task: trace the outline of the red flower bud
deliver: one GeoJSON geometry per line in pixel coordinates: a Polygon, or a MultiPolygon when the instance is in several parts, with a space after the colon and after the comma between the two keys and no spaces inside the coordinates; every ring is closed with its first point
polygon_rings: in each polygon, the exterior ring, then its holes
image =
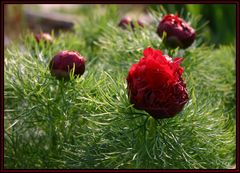
{"type": "Polygon", "coordinates": [[[144,56],[139,62],[138,64],[133,64],[129,71],[127,78],[128,90],[128,95],[132,104],[134,104],[134,107],[141,110],[145,110],[147,112],[156,119],[161,118],[173,117],[177,113],[181,111],[188,100],[188,95],[185,84],[181,76],[184,69],[180,65],[182,58],[175,58],[173,61],[171,57],[162,54],[161,50],[155,50],[151,48],[148,48],[143,51],[144,56]]]}
{"type": "Polygon", "coordinates": [[[122,18],[119,23],[118,26],[122,27],[124,30],[127,26],[127,25],[131,24],[132,19],[129,17],[126,16],[122,18]]]}
{"type": "Polygon", "coordinates": [[[78,52],[74,51],[70,51],[66,50],[67,51],[62,51],[55,55],[51,61],[49,67],[52,75],[57,77],[59,79],[69,79],[69,76],[70,72],[73,68],[73,67],[75,68],[74,72],[74,76],[81,75],[84,73],[85,69],[85,58],[81,56],[78,52]]]}
{"type": "Polygon", "coordinates": [[[36,40],[38,44],[40,41],[41,40],[43,40],[46,44],[47,42],[52,43],[53,41],[53,40],[50,34],[46,33],[39,33],[41,34],[36,34],[35,36],[35,40],[36,40]]]}
{"type": "Polygon", "coordinates": [[[163,35],[163,32],[166,32],[166,38],[163,40],[166,45],[172,48],[180,47],[181,48],[186,48],[188,47],[194,42],[195,38],[195,30],[190,26],[189,26],[187,22],[177,16],[177,15],[170,14],[165,16],[164,16],[157,29],[157,32],[160,37],[164,36],[163,35]]]}
{"type": "Polygon", "coordinates": [[[144,21],[140,19],[137,20],[138,25],[142,27],[143,29],[144,27],[144,21]]]}
{"type": "MultiPolygon", "coordinates": [[[[134,28],[135,30],[135,26],[134,23],[130,17],[123,17],[120,21],[118,25],[120,27],[124,29],[126,29],[129,24],[133,30],[134,28]]],[[[137,24],[143,28],[144,26],[144,24],[142,20],[138,19],[137,22],[137,24]]]]}

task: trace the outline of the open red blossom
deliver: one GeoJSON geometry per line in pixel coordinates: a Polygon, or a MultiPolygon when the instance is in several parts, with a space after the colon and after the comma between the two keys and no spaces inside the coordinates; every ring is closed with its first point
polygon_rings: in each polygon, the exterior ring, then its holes
{"type": "Polygon", "coordinates": [[[185,84],[181,76],[184,70],[180,65],[182,58],[175,58],[173,61],[171,57],[162,54],[161,50],[155,50],[151,48],[146,48],[143,53],[145,57],[141,58],[138,64],[133,64],[129,71],[127,78],[128,90],[128,94],[131,102],[136,109],[144,110],[148,113],[155,118],[163,118],[172,117],[182,110],[184,106],[188,100],[188,95],[185,84]]]}
{"type": "Polygon", "coordinates": [[[172,48],[180,47],[181,48],[186,48],[190,46],[194,41],[196,36],[195,31],[187,22],[177,16],[178,15],[169,14],[165,16],[164,16],[162,20],[160,22],[157,29],[157,32],[160,37],[162,37],[164,32],[167,34],[163,41],[168,46],[172,48]]]}

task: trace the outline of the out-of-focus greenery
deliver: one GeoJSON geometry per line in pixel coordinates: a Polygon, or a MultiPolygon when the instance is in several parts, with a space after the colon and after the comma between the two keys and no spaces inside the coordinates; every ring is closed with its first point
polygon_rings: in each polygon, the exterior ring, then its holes
{"type": "MultiPolygon", "coordinates": [[[[209,21],[209,23],[204,32],[205,32],[204,36],[206,40],[216,44],[216,45],[223,44],[235,43],[236,37],[236,6],[233,4],[161,4],[166,10],[167,11],[174,14],[179,13],[180,13],[183,9],[185,13],[188,12],[196,16],[197,15],[202,15],[202,19],[205,20],[209,21]]],[[[150,10],[151,9],[158,9],[158,5],[157,7],[156,4],[149,5],[150,10]]]]}

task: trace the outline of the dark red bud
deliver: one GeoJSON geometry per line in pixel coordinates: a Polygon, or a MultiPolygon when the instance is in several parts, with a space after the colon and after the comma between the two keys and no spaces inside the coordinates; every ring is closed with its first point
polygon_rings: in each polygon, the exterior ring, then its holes
{"type": "Polygon", "coordinates": [[[127,28],[128,25],[131,24],[132,19],[129,17],[126,16],[122,18],[119,23],[118,26],[122,27],[123,29],[127,28]]]}
{"type": "MultiPolygon", "coordinates": [[[[129,17],[123,17],[120,21],[118,26],[119,26],[124,29],[126,29],[129,24],[133,30],[134,28],[135,30],[135,24],[131,18],[129,17]]],[[[144,28],[144,22],[142,20],[138,19],[137,22],[137,24],[143,28],[144,28]]]]}
{"type": "Polygon", "coordinates": [[[40,40],[44,41],[46,43],[52,43],[53,41],[53,39],[50,34],[46,33],[40,33],[35,35],[35,39],[37,42],[38,44],[40,41],[40,40]]]}
{"type": "Polygon", "coordinates": [[[160,37],[162,37],[164,32],[166,32],[166,36],[163,41],[168,46],[172,48],[180,47],[181,48],[186,48],[190,46],[194,42],[196,34],[195,35],[195,30],[185,21],[177,16],[177,15],[170,14],[163,17],[162,22],[161,20],[157,29],[157,32],[160,37]]]}
{"type": "Polygon", "coordinates": [[[70,72],[73,68],[75,65],[74,76],[79,76],[83,74],[85,70],[85,58],[75,51],[70,51],[66,50],[60,52],[56,55],[53,58],[50,63],[49,67],[52,75],[58,78],[59,79],[69,79],[70,72]]]}
{"type": "Polygon", "coordinates": [[[138,25],[142,27],[143,29],[144,27],[144,22],[140,19],[137,20],[138,25]]]}

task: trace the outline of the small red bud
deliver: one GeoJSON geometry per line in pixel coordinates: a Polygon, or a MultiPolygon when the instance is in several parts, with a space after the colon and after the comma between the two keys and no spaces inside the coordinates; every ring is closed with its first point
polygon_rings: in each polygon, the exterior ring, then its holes
{"type": "Polygon", "coordinates": [[[35,35],[35,39],[37,42],[38,44],[41,40],[44,41],[45,43],[49,42],[47,43],[52,43],[53,41],[53,39],[50,34],[46,33],[40,33],[35,35]]]}
{"type": "Polygon", "coordinates": [[[177,15],[170,14],[163,17],[162,22],[161,20],[157,29],[157,32],[160,37],[162,37],[164,32],[166,32],[166,38],[163,40],[166,45],[172,48],[180,47],[181,48],[186,48],[188,47],[194,42],[196,34],[195,35],[195,30],[185,21],[177,16],[177,15]]]}
{"type": "Polygon", "coordinates": [[[84,73],[85,69],[85,58],[75,51],[70,51],[66,50],[60,52],[56,55],[53,58],[50,63],[49,67],[52,75],[57,77],[59,79],[69,79],[70,75],[69,77],[70,72],[73,68],[75,65],[74,76],[80,76],[84,73]]]}
{"type": "Polygon", "coordinates": [[[118,25],[119,26],[124,29],[128,26],[127,25],[131,24],[132,19],[130,17],[124,16],[126,17],[123,17],[120,21],[118,25]]]}
{"type": "MultiPolygon", "coordinates": [[[[123,17],[120,21],[118,25],[119,26],[124,29],[126,29],[129,24],[133,30],[134,28],[135,30],[135,24],[131,18],[129,17],[123,17]]],[[[136,23],[143,28],[144,28],[144,22],[142,20],[138,19],[136,23]]]]}

